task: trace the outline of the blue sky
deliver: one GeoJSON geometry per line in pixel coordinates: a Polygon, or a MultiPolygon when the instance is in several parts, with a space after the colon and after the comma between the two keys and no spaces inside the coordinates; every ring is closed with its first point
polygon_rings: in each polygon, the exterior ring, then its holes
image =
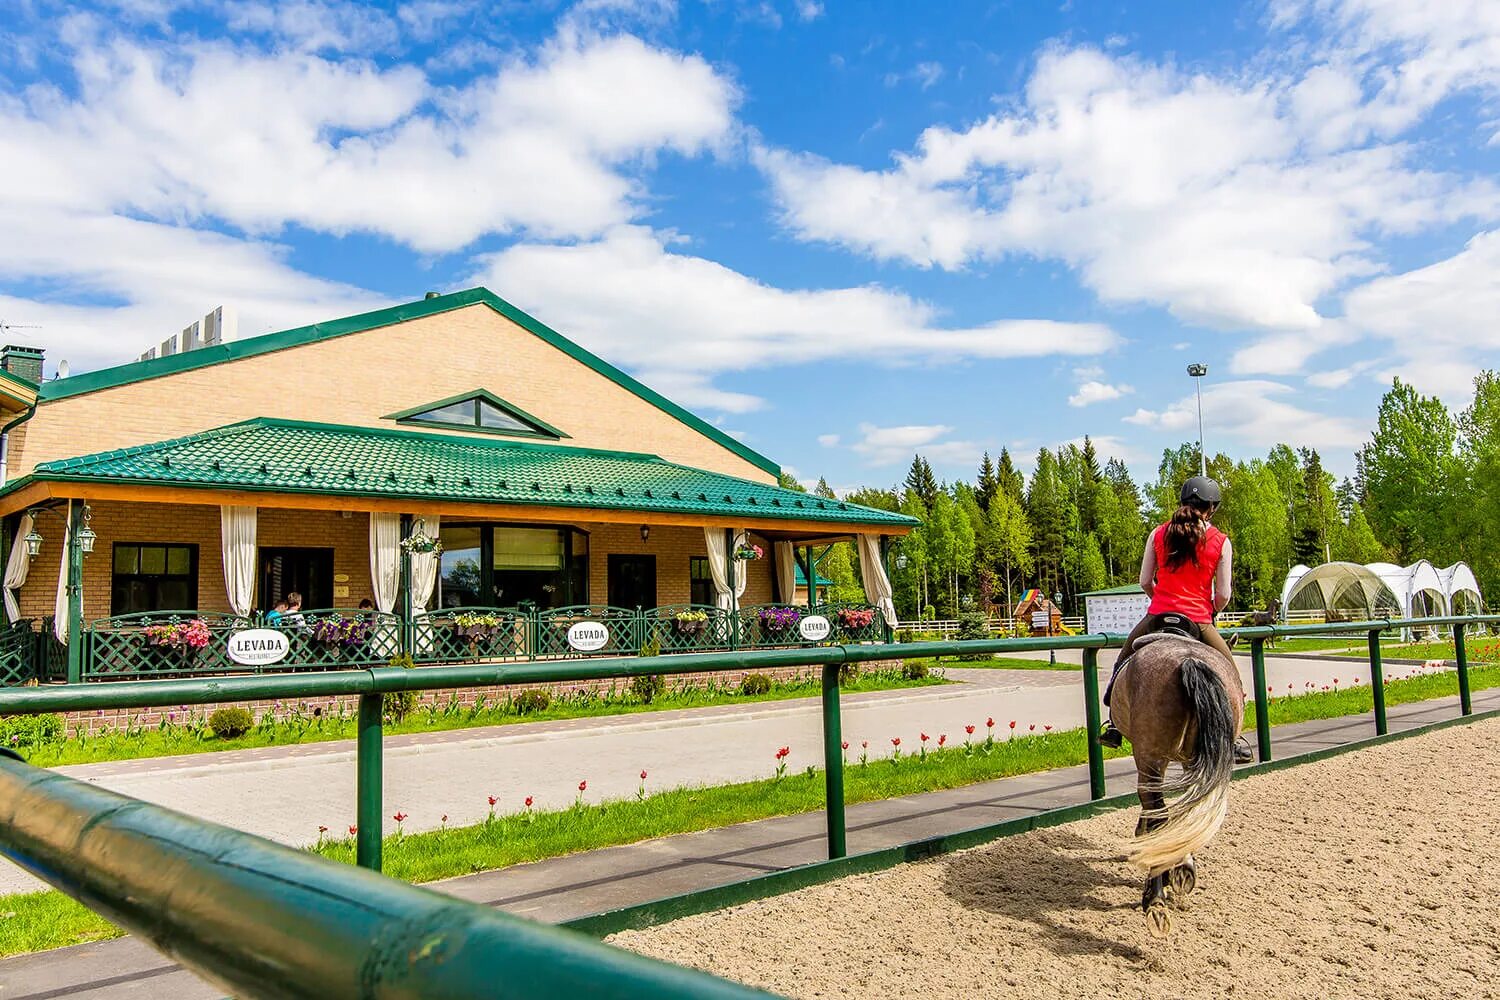
{"type": "Polygon", "coordinates": [[[1163,449],[1196,434],[1188,361],[1204,361],[1207,446],[1246,458],[1279,441],[1317,447],[1345,474],[1393,374],[1461,407],[1475,372],[1500,358],[1500,4],[1393,0],[1283,0],[1242,4],[835,3],[830,0],[583,0],[573,3],[190,0],[10,1],[0,45],[0,322],[41,326],[8,333],[81,370],[126,361],[221,302],[237,307],[244,336],[482,283],[810,479],[823,475],[838,488],[894,483],[917,450],[944,476],[971,476],[981,451],[1008,447],[1028,466],[1037,448],[1090,436],[1145,476],[1163,449]]]}

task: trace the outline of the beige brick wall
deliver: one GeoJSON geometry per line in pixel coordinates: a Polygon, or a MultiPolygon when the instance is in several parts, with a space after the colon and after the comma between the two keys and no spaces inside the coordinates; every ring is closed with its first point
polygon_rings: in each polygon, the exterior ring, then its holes
{"type": "MultiPolygon", "coordinates": [[[[199,568],[198,609],[205,611],[229,611],[223,578],[219,507],[213,506],[101,502],[93,503],[91,527],[97,535],[95,552],[84,560],[84,620],[109,617],[112,580],[112,549],[115,542],[197,543],[199,568]]],[[[259,511],[257,541],[263,547],[322,547],[334,549],[334,574],[348,576],[349,597],[336,600],[340,606],[355,607],[361,599],[373,598],[369,569],[368,514],[264,508],[259,511]]],[[[649,540],[643,543],[636,525],[579,524],[590,536],[589,590],[593,604],[607,601],[607,558],[610,553],[652,554],[657,557],[657,605],[689,602],[689,557],[707,554],[703,529],[653,526],[649,540]]],[[[23,617],[40,618],[53,613],[62,541],[62,524],[49,517],[37,525],[46,539],[19,594],[23,617]]],[[[767,559],[738,564],[749,576],[744,604],[762,604],[774,599],[769,542],[751,535],[768,552],[767,559]]]]}
{"type": "Polygon", "coordinates": [[[572,436],[563,444],[652,453],[673,461],[766,483],[774,478],[708,437],[560,351],[480,303],[404,323],[42,404],[33,418],[10,432],[10,475],[19,477],[45,461],[163,440],[254,417],[270,417],[391,428],[399,425],[382,415],[483,387],[572,436]]]}

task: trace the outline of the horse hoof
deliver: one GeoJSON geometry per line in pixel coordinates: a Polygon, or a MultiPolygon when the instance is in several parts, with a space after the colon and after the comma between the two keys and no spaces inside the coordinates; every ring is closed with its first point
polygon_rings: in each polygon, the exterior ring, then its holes
{"type": "Polygon", "coordinates": [[[1196,889],[1196,872],[1194,863],[1190,859],[1188,862],[1173,869],[1168,873],[1168,886],[1175,895],[1185,896],[1190,894],[1196,889]]]}
{"type": "Polygon", "coordinates": [[[1171,932],[1173,921],[1171,911],[1165,903],[1155,903],[1147,909],[1145,914],[1149,933],[1157,939],[1165,939],[1171,932]]]}

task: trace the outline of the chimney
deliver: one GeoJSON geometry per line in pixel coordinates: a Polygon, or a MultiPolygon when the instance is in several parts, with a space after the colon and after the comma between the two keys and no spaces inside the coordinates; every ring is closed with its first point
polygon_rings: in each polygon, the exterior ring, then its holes
{"type": "Polygon", "coordinates": [[[44,353],[42,349],[21,346],[7,345],[0,349],[0,369],[39,385],[42,380],[43,361],[44,353]]]}

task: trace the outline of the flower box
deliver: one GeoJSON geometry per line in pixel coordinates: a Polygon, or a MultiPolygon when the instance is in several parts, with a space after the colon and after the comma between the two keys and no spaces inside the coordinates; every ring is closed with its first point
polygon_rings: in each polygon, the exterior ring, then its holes
{"type": "Polygon", "coordinates": [[[802,616],[799,609],[791,607],[768,607],[760,609],[756,616],[763,631],[774,634],[779,634],[795,628],[802,616]]]}
{"type": "Polygon", "coordinates": [[[708,612],[696,611],[682,611],[674,615],[672,619],[672,626],[675,633],[682,636],[695,636],[702,632],[708,623],[708,612]]]}
{"type": "Polygon", "coordinates": [[[876,612],[872,609],[844,608],[839,610],[836,615],[837,624],[841,627],[852,630],[858,630],[867,628],[874,624],[876,612]]]}

